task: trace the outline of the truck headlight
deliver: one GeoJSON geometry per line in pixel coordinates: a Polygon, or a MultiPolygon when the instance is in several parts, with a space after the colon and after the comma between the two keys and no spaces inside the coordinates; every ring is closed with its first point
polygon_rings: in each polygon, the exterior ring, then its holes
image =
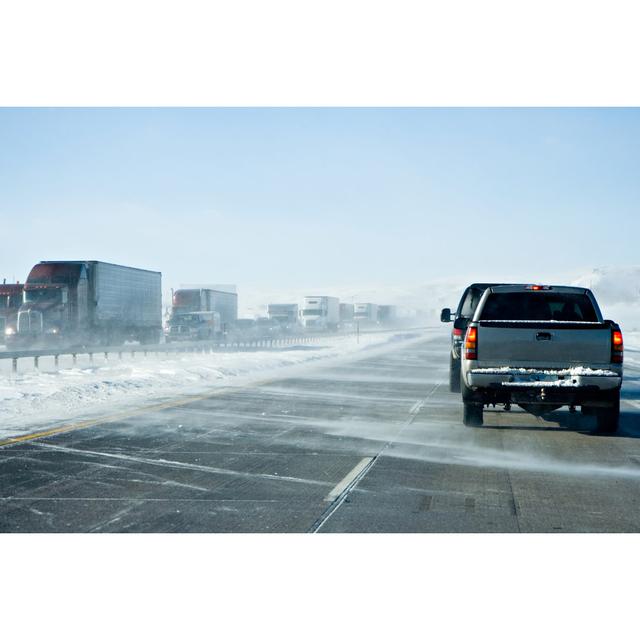
{"type": "Polygon", "coordinates": [[[59,329],[54,327],[55,328],[51,328],[46,331],[47,334],[51,334],[55,335],[59,333],[59,329]]]}
{"type": "Polygon", "coordinates": [[[15,329],[11,327],[6,327],[4,333],[8,336],[12,335],[15,333],[15,329]]]}

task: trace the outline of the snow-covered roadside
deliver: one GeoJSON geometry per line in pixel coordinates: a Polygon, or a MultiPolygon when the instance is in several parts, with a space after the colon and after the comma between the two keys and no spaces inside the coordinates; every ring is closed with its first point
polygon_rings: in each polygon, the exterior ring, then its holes
{"type": "Polygon", "coordinates": [[[40,428],[79,419],[86,419],[169,398],[205,393],[217,387],[251,383],[262,379],[296,374],[301,366],[323,361],[333,363],[337,360],[368,354],[370,349],[396,348],[400,339],[404,345],[411,340],[422,339],[424,334],[413,332],[362,334],[358,344],[353,336],[339,336],[324,338],[314,345],[304,345],[284,350],[203,354],[173,354],[168,357],[113,361],[101,365],[62,369],[56,372],[34,371],[22,374],[14,378],[4,375],[0,376],[0,439],[32,432],[40,428]]]}
{"type": "Polygon", "coordinates": [[[640,331],[623,331],[624,345],[625,350],[624,357],[625,364],[627,367],[640,368],[640,331]]]}

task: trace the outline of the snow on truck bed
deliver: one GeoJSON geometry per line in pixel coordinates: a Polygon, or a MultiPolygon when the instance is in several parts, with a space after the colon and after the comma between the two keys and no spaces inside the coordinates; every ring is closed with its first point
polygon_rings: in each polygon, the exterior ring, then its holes
{"type": "Polygon", "coordinates": [[[404,338],[403,343],[424,338],[422,333],[401,332],[361,334],[358,345],[354,336],[333,336],[320,339],[317,343],[278,350],[200,354],[190,353],[142,357],[139,353],[133,359],[125,353],[124,359],[92,364],[78,357],[78,367],[70,368],[70,361],[60,357],[61,368],[57,371],[42,358],[39,371],[28,370],[30,359],[20,360],[20,373],[13,378],[10,374],[9,361],[0,361],[5,367],[0,372],[0,440],[75,420],[92,418],[165,399],[205,393],[218,387],[240,385],[281,375],[295,375],[300,365],[323,361],[330,363],[341,357],[355,357],[373,347],[384,349],[384,345],[395,348],[399,338],[404,338]]]}
{"type": "Polygon", "coordinates": [[[601,369],[593,369],[581,366],[564,369],[553,369],[547,370],[527,368],[514,368],[505,366],[496,368],[477,368],[472,370],[472,373],[485,374],[518,375],[529,375],[538,374],[558,376],[593,376],[616,377],[619,375],[611,370],[601,369]]]}

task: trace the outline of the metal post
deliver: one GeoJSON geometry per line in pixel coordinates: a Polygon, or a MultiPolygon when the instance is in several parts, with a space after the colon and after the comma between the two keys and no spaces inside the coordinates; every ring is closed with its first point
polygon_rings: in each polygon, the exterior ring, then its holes
{"type": "Polygon", "coordinates": [[[77,363],[77,355],[78,354],[74,353],[72,355],[72,360],[74,367],[77,363]]]}
{"type": "Polygon", "coordinates": [[[38,356],[34,356],[34,367],[36,370],[39,369],[39,358],[38,356]]]}
{"type": "Polygon", "coordinates": [[[89,359],[92,364],[93,362],[93,354],[94,356],[93,352],[90,352],[89,355],[89,359]]]}
{"type": "Polygon", "coordinates": [[[57,353],[54,357],[54,365],[56,369],[59,367],[59,356],[57,353]]]}
{"type": "Polygon", "coordinates": [[[357,344],[359,344],[359,338],[360,334],[359,325],[359,321],[357,321],[356,324],[356,332],[357,344]]]}
{"type": "Polygon", "coordinates": [[[18,358],[13,358],[12,361],[12,373],[15,374],[17,373],[18,358]]]}
{"type": "Polygon", "coordinates": [[[104,353],[105,361],[108,361],[108,352],[105,351],[104,353]]]}

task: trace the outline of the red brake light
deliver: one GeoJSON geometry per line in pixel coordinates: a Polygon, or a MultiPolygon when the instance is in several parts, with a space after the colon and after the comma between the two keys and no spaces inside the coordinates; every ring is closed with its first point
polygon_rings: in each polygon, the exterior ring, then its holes
{"type": "Polygon", "coordinates": [[[525,288],[528,290],[536,291],[549,290],[551,289],[551,287],[543,285],[530,285],[525,288]]]}
{"type": "Polygon", "coordinates": [[[465,342],[465,358],[468,360],[477,360],[477,348],[478,340],[477,327],[472,326],[468,328],[466,335],[465,342]]]}
{"type": "Polygon", "coordinates": [[[463,335],[463,330],[461,329],[454,328],[453,331],[453,336],[461,338],[463,335]]]}
{"type": "Polygon", "coordinates": [[[612,330],[611,349],[611,363],[623,363],[623,354],[624,348],[622,332],[618,329],[612,330]]]}

